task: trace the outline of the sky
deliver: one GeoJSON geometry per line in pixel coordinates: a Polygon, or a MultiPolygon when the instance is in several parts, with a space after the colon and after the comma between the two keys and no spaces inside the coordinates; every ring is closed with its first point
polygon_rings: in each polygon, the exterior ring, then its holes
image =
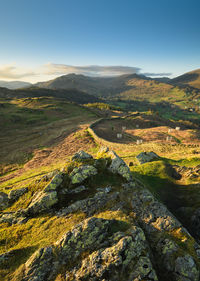
{"type": "Polygon", "coordinates": [[[34,83],[38,81],[46,81],[65,74],[74,73],[95,76],[104,76],[119,75],[129,73],[135,73],[148,75],[152,77],[165,76],[174,77],[189,71],[200,68],[200,0],[91,0],[0,0],[0,80],[8,80],[28,81],[34,83]]]}

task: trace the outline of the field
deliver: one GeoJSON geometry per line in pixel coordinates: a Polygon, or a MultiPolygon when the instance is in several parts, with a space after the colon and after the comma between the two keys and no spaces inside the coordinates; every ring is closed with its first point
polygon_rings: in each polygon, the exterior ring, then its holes
{"type": "Polygon", "coordinates": [[[177,122],[168,120],[155,115],[145,114],[137,114],[132,117],[109,119],[103,121],[96,125],[94,129],[98,136],[112,142],[116,142],[120,143],[129,144],[135,143],[139,140],[142,140],[143,143],[158,143],[167,144],[165,143],[174,144],[188,144],[199,145],[200,140],[199,136],[199,132],[197,126],[193,124],[182,121],[177,122]],[[116,134],[122,134],[122,138],[118,138],[116,134]]]}

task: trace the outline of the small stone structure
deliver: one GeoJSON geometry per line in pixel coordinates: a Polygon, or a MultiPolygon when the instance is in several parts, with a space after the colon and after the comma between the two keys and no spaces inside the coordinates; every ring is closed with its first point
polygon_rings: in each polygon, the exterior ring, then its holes
{"type": "Polygon", "coordinates": [[[166,141],[172,141],[172,136],[167,136],[166,139],[166,141]]]}
{"type": "Polygon", "coordinates": [[[141,140],[137,140],[136,143],[138,145],[143,143],[143,140],[139,139],[141,140]]]}
{"type": "Polygon", "coordinates": [[[121,133],[117,133],[117,137],[118,139],[122,139],[122,134],[121,133]]]}

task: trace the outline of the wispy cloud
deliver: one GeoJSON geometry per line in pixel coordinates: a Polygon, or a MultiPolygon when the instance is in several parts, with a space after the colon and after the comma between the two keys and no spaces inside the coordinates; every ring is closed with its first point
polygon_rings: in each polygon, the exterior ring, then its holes
{"type": "Polygon", "coordinates": [[[62,75],[72,73],[87,75],[92,76],[110,76],[126,74],[139,73],[141,69],[137,67],[121,66],[101,66],[97,65],[81,66],[74,66],[62,64],[58,64],[48,63],[43,67],[45,74],[54,75],[62,75]]]}
{"type": "Polygon", "coordinates": [[[159,76],[170,76],[172,73],[143,73],[141,68],[137,67],[123,66],[117,65],[119,66],[101,66],[97,65],[81,66],[75,66],[63,64],[48,63],[35,69],[30,70],[26,68],[20,67],[15,64],[4,65],[0,66],[0,80],[13,80],[33,82],[49,80],[57,77],[62,75],[66,75],[71,73],[80,74],[88,76],[99,77],[114,76],[126,74],[142,74],[148,76],[154,77],[159,76]]]}
{"type": "Polygon", "coordinates": [[[171,73],[163,73],[165,72],[161,73],[150,73],[146,72],[148,73],[142,73],[143,75],[148,76],[155,77],[159,77],[157,76],[162,77],[170,76],[173,74],[171,73]]]}
{"type": "Polygon", "coordinates": [[[27,77],[31,77],[38,74],[35,73],[35,72],[24,69],[18,67],[14,64],[10,65],[12,64],[8,65],[4,65],[0,66],[0,79],[18,80],[19,79],[27,77]]]}

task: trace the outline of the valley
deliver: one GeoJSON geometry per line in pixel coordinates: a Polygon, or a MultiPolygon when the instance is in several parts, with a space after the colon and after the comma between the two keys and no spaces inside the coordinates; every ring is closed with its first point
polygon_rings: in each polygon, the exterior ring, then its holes
{"type": "Polygon", "coordinates": [[[140,280],[182,281],[189,280],[199,281],[200,225],[199,221],[200,198],[200,157],[199,112],[200,90],[190,85],[174,85],[157,81],[150,78],[138,77],[134,73],[129,80],[128,76],[109,78],[87,78],[71,75],[67,79],[70,88],[65,87],[66,77],[60,78],[56,82],[63,81],[59,89],[54,88],[56,84],[52,81],[29,88],[13,90],[0,88],[0,144],[2,148],[0,154],[0,280],[11,281],[34,280],[54,280],[58,281],[71,280],[104,280],[115,280],[128,280],[130,271],[135,268],[136,277],[142,276],[140,280]],[[70,90],[73,76],[74,88],[70,90]],[[99,261],[97,254],[102,256],[99,261]],[[95,269],[98,264],[99,272],[95,269]],[[114,256],[114,261],[109,257],[114,256]]]}

